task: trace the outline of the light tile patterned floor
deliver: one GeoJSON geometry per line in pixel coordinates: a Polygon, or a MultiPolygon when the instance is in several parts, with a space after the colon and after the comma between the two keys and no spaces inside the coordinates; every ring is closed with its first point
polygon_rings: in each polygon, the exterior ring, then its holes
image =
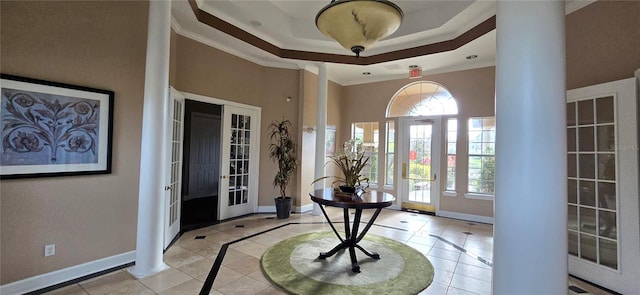
{"type": "MultiPolygon", "coordinates": [[[[278,220],[267,214],[257,214],[185,233],[164,253],[164,262],[171,267],[167,270],[140,280],[136,279],[123,269],[46,293],[72,295],[129,294],[198,294],[202,287],[223,244],[288,223],[304,223],[289,225],[230,245],[209,294],[235,295],[240,294],[286,294],[266,280],[260,268],[260,257],[265,250],[280,240],[307,232],[330,229],[323,216],[314,216],[310,214],[294,214],[287,220],[278,220]],[[204,235],[204,240],[195,238],[204,235]]],[[[476,223],[394,210],[383,210],[369,232],[404,242],[425,254],[434,265],[435,273],[433,283],[420,294],[446,295],[463,294],[491,294],[491,266],[493,244],[492,225],[476,223]]],[[[569,283],[593,294],[609,294],[570,276],[569,283]]],[[[342,210],[328,207],[328,215],[337,222],[342,222],[342,210]]],[[[362,220],[368,220],[371,213],[366,210],[362,220]]],[[[568,289],[568,294],[578,294],[568,289]]]]}

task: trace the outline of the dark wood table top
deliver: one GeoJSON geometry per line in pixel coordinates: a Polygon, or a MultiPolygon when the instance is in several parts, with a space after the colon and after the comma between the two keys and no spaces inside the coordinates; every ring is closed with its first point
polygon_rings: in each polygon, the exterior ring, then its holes
{"type": "Polygon", "coordinates": [[[315,190],[309,193],[311,200],[319,204],[335,207],[344,208],[357,208],[361,209],[382,208],[390,206],[395,201],[395,197],[389,193],[372,190],[368,190],[359,196],[355,195],[351,196],[343,196],[334,194],[334,188],[324,188],[315,190]]]}

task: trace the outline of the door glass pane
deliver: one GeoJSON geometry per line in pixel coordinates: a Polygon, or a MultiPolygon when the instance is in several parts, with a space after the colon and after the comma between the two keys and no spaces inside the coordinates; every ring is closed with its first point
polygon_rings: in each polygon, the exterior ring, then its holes
{"type": "Polygon", "coordinates": [[[605,237],[615,239],[617,234],[616,218],[616,214],[614,211],[602,210],[598,210],[599,222],[600,222],[599,227],[600,231],[599,234],[601,237],[605,237]]]}
{"type": "Polygon", "coordinates": [[[600,239],[599,244],[600,264],[616,269],[617,269],[618,265],[617,258],[617,242],[605,239],[600,239]]]}
{"type": "Polygon", "coordinates": [[[615,169],[615,154],[598,154],[598,178],[604,180],[616,180],[615,169]]]}
{"type": "Polygon", "coordinates": [[[584,178],[595,179],[595,155],[591,154],[583,154],[579,155],[579,176],[580,178],[584,178]]]}
{"type": "Polygon", "coordinates": [[[583,232],[592,234],[596,234],[596,213],[595,209],[588,208],[584,207],[580,207],[579,212],[581,228],[580,226],[580,230],[583,232]]]}
{"type": "Polygon", "coordinates": [[[591,181],[580,180],[580,204],[583,205],[588,206],[595,207],[595,196],[596,192],[595,187],[595,182],[591,181]]]}
{"type": "Polygon", "coordinates": [[[614,125],[606,125],[602,126],[597,126],[597,151],[613,152],[615,148],[615,136],[614,125]]]}
{"type": "Polygon", "coordinates": [[[576,124],[576,103],[572,102],[567,104],[566,113],[567,113],[566,118],[567,116],[567,126],[575,126],[576,124]]]}
{"type": "Polygon", "coordinates": [[[568,202],[571,204],[577,204],[577,181],[572,179],[569,179],[568,182],[568,202]]]}
{"type": "Polygon", "coordinates": [[[231,123],[231,128],[238,128],[238,115],[234,114],[232,114],[231,123]]]}
{"type": "Polygon", "coordinates": [[[616,190],[615,183],[611,183],[599,182],[598,185],[598,200],[599,208],[607,209],[616,210],[616,190]]]}
{"type": "Polygon", "coordinates": [[[578,230],[578,223],[577,206],[571,205],[569,205],[568,208],[568,228],[574,230],[578,230]]]}
{"type": "Polygon", "coordinates": [[[568,154],[567,163],[568,173],[568,177],[577,177],[577,171],[576,173],[577,168],[576,155],[574,154],[568,154]]]}
{"type": "Polygon", "coordinates": [[[594,134],[594,128],[592,127],[580,127],[578,136],[579,146],[578,150],[581,151],[595,151],[594,134]]]}
{"type": "Polygon", "coordinates": [[[575,152],[576,150],[576,129],[574,128],[568,128],[567,131],[567,150],[570,152],[575,152]]]}
{"type": "Polygon", "coordinates": [[[568,234],[568,242],[569,254],[571,254],[577,256],[578,256],[579,241],[578,240],[578,233],[571,231],[569,231],[568,234]]]}
{"type": "Polygon", "coordinates": [[[578,124],[581,125],[593,124],[594,122],[593,100],[586,100],[578,102],[578,124]]]}
{"type": "Polygon", "coordinates": [[[582,258],[593,262],[597,262],[596,237],[589,235],[581,234],[580,237],[580,250],[581,256],[582,258]]]}
{"type": "Polygon", "coordinates": [[[409,179],[409,201],[427,203],[431,202],[430,194],[431,164],[431,150],[432,128],[432,124],[425,124],[421,125],[414,125],[410,126],[409,143],[410,147],[407,171],[406,172],[409,179]]]}
{"type": "Polygon", "coordinates": [[[614,123],[614,102],[613,97],[609,97],[601,98],[596,99],[596,107],[597,119],[597,123],[614,123]]]}

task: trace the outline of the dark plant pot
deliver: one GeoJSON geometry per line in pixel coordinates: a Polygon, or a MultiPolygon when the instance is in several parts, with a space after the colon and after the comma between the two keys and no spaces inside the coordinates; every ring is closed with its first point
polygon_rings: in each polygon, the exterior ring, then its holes
{"type": "Polygon", "coordinates": [[[347,193],[355,193],[356,189],[355,187],[349,186],[340,185],[340,187],[339,185],[340,191],[347,193]]]}
{"type": "Polygon", "coordinates": [[[291,207],[291,197],[279,198],[281,197],[277,197],[274,199],[275,201],[277,217],[279,219],[286,219],[290,217],[291,207]]]}

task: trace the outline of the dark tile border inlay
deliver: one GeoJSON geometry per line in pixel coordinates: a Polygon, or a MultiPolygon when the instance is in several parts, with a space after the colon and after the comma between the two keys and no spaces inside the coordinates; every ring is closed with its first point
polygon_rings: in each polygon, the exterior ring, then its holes
{"type": "Polygon", "coordinates": [[[569,290],[570,290],[576,293],[581,294],[588,293],[588,292],[578,287],[574,286],[569,286],[569,290]]]}
{"type": "Polygon", "coordinates": [[[471,253],[462,247],[459,246],[454,243],[447,240],[437,235],[429,234],[433,237],[439,239],[439,240],[452,246],[456,249],[472,257],[473,257],[484,264],[490,267],[494,267],[493,266],[492,262],[481,257],[477,255],[471,253]]]}
{"type": "Polygon", "coordinates": [[[204,239],[207,237],[205,236],[195,236],[194,240],[195,239],[204,239]]]}
{"type": "Polygon", "coordinates": [[[235,228],[244,228],[245,226],[241,224],[237,224],[239,225],[235,225],[235,228]]]}
{"type": "Polygon", "coordinates": [[[133,261],[129,263],[123,265],[111,268],[95,273],[84,276],[68,281],[51,286],[41,289],[26,293],[22,295],[35,295],[47,293],[52,291],[85,281],[94,278],[116,271],[136,265],[133,261]]]}

